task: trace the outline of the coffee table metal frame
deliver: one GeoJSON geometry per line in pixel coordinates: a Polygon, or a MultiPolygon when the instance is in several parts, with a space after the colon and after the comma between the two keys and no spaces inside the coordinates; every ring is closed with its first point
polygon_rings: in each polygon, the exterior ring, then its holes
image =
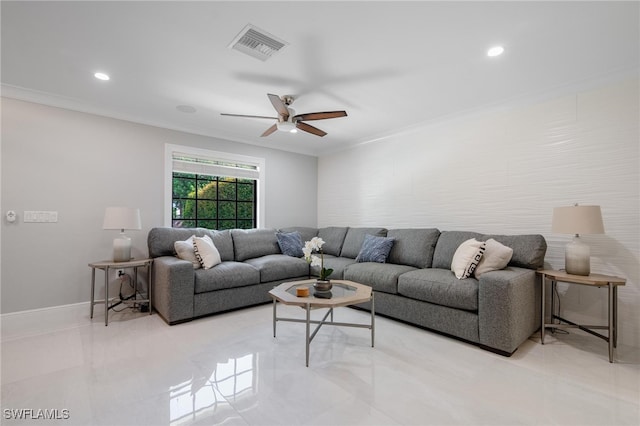
{"type": "Polygon", "coordinates": [[[306,366],[309,366],[310,343],[323,325],[343,326],[348,327],[367,328],[371,330],[371,346],[374,347],[375,331],[375,317],[374,294],[371,287],[350,281],[344,280],[332,280],[333,287],[342,290],[347,289],[350,294],[342,295],[334,295],[330,298],[318,297],[314,296],[313,284],[316,279],[283,283],[268,292],[273,300],[273,334],[276,338],[276,321],[306,323],[305,349],[306,353],[306,366]],[[370,324],[339,322],[334,322],[333,309],[337,307],[343,307],[371,301],[371,319],[370,324]],[[277,316],[277,302],[287,305],[298,306],[306,310],[306,319],[282,317],[277,316]],[[328,311],[321,320],[311,320],[311,310],[327,307],[328,311]],[[308,287],[310,293],[308,297],[298,297],[293,290],[298,287],[308,287]],[[311,324],[317,324],[316,328],[311,333],[311,324]]]}

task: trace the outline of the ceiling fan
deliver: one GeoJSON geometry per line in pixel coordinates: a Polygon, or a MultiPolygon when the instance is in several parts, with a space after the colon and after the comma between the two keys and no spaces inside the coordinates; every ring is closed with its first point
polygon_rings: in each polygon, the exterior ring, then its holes
{"type": "Polygon", "coordinates": [[[342,117],[347,116],[346,111],[338,111],[318,112],[299,114],[296,115],[294,110],[290,107],[294,100],[292,96],[284,96],[280,97],[271,93],[267,95],[278,114],[278,117],[248,115],[221,113],[221,115],[228,116],[250,118],[273,119],[278,121],[262,133],[261,137],[267,136],[278,130],[287,131],[295,133],[298,129],[321,137],[326,136],[326,132],[308,124],[304,121],[318,120],[342,117]]]}

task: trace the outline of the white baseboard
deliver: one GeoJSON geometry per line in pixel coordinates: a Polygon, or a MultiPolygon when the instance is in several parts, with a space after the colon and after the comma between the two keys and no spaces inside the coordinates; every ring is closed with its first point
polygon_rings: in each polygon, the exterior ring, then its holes
{"type": "Polygon", "coordinates": [[[80,303],[65,305],[1,314],[0,315],[1,341],[11,340],[16,338],[35,335],[87,325],[91,324],[90,315],[90,302],[82,302],[80,303]]]}

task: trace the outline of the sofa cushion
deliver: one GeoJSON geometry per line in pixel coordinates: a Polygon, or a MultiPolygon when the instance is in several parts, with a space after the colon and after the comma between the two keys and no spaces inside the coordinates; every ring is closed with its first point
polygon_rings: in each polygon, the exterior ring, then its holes
{"type": "Polygon", "coordinates": [[[310,240],[314,237],[318,236],[318,229],[316,228],[296,226],[294,227],[280,228],[280,232],[290,233],[291,232],[298,232],[300,235],[303,243],[310,240]]]}
{"type": "Polygon", "coordinates": [[[370,235],[384,237],[386,236],[386,228],[374,228],[362,227],[360,228],[348,228],[340,254],[341,257],[347,257],[356,259],[361,249],[366,235],[370,235]]]}
{"type": "Polygon", "coordinates": [[[474,278],[470,278],[463,280],[457,279],[453,273],[448,269],[426,268],[428,269],[418,269],[401,275],[398,280],[398,293],[409,298],[454,308],[472,311],[477,311],[478,307],[478,280],[474,278]]]}
{"type": "Polygon", "coordinates": [[[323,252],[330,255],[335,256],[340,256],[340,252],[342,248],[343,244],[348,228],[346,227],[328,227],[324,228],[319,228],[317,236],[321,238],[325,243],[323,246],[323,252]]]}
{"type": "Polygon", "coordinates": [[[394,238],[395,241],[387,259],[388,263],[400,264],[412,266],[419,268],[429,268],[432,264],[434,251],[440,234],[440,230],[433,228],[427,229],[390,229],[387,233],[387,237],[394,238]]]}
{"type": "Polygon", "coordinates": [[[439,237],[435,248],[432,267],[435,268],[450,270],[454,254],[458,248],[463,242],[473,238],[475,238],[482,241],[482,234],[466,231],[442,231],[439,237]]]}
{"type": "Polygon", "coordinates": [[[460,245],[454,254],[450,268],[458,279],[465,279],[469,277],[473,274],[483,255],[486,248],[486,242],[477,240],[473,238],[468,240],[467,240],[460,245]]]}
{"type": "Polygon", "coordinates": [[[176,254],[174,243],[177,241],[183,241],[188,239],[194,235],[202,237],[207,234],[209,230],[202,228],[179,228],[157,227],[151,229],[147,237],[147,241],[149,253],[149,257],[153,258],[163,256],[175,256],[176,254]]]}
{"type": "Polygon", "coordinates": [[[387,258],[394,243],[394,238],[380,237],[366,234],[361,249],[356,258],[357,263],[369,262],[386,263],[387,258]]]}
{"type": "Polygon", "coordinates": [[[398,279],[403,274],[417,269],[408,265],[385,264],[369,262],[367,263],[356,263],[347,266],[344,271],[344,279],[349,280],[370,286],[376,291],[394,294],[397,294],[398,279]]]}
{"type": "Polygon", "coordinates": [[[513,254],[509,264],[511,266],[533,269],[538,269],[543,267],[547,246],[545,238],[541,235],[537,234],[531,235],[486,235],[482,238],[487,239],[493,238],[500,243],[513,249],[513,254]]]}
{"type": "Polygon", "coordinates": [[[233,240],[235,256],[235,261],[244,261],[248,259],[260,257],[271,254],[280,254],[276,232],[274,229],[232,229],[231,233],[233,240]]]}
{"type": "Polygon", "coordinates": [[[193,240],[194,253],[203,268],[208,269],[221,263],[221,258],[219,253],[213,242],[209,236],[205,235],[204,237],[194,237],[193,240]]]}
{"type": "Polygon", "coordinates": [[[225,261],[210,269],[201,269],[194,271],[195,279],[195,286],[194,290],[196,294],[212,291],[258,284],[260,283],[260,272],[254,267],[246,263],[231,261],[225,261]]]}
{"type": "Polygon", "coordinates": [[[249,259],[244,262],[256,268],[260,273],[260,282],[268,282],[309,276],[309,264],[303,259],[297,258],[281,254],[273,254],[255,258],[249,259]]]}
{"type": "Polygon", "coordinates": [[[234,246],[233,241],[230,230],[217,231],[213,230],[207,230],[207,235],[209,235],[212,241],[219,253],[222,261],[234,261],[234,246]]]}
{"type": "Polygon", "coordinates": [[[474,272],[474,276],[477,278],[483,274],[491,271],[500,270],[506,267],[511,259],[513,254],[513,249],[498,242],[495,239],[491,238],[486,241],[485,251],[474,272]]]}
{"type": "Polygon", "coordinates": [[[282,253],[288,256],[297,257],[302,257],[303,253],[302,249],[303,247],[303,243],[299,232],[294,231],[292,232],[277,232],[276,235],[279,247],[282,253]]]}
{"type": "MultiPolygon", "coordinates": [[[[355,263],[355,259],[350,258],[346,258],[325,254],[323,255],[324,261],[324,267],[327,269],[333,269],[333,272],[329,278],[330,279],[343,279],[343,275],[345,267],[355,263]]],[[[320,267],[316,266],[311,266],[311,275],[318,277],[320,274],[320,267]]]]}
{"type": "Polygon", "coordinates": [[[542,267],[544,263],[544,259],[547,247],[546,241],[542,235],[496,235],[490,234],[484,235],[476,232],[462,231],[443,231],[440,236],[436,245],[432,267],[437,268],[448,269],[456,249],[463,242],[469,239],[474,238],[481,241],[485,241],[492,238],[504,245],[509,247],[514,250],[512,258],[509,263],[510,266],[521,267],[531,269],[538,269],[542,267]]]}
{"type": "Polygon", "coordinates": [[[194,269],[198,269],[202,267],[202,266],[195,254],[194,244],[194,240],[195,236],[193,235],[184,241],[174,241],[174,248],[176,252],[179,259],[186,260],[192,263],[194,269]]]}
{"type": "Polygon", "coordinates": [[[230,261],[234,260],[234,254],[233,241],[229,230],[221,231],[216,231],[203,228],[180,228],[159,227],[150,229],[147,239],[149,253],[149,257],[153,258],[163,256],[176,256],[174,244],[177,241],[183,241],[194,235],[200,237],[205,235],[209,235],[220,254],[222,261],[230,261]]]}

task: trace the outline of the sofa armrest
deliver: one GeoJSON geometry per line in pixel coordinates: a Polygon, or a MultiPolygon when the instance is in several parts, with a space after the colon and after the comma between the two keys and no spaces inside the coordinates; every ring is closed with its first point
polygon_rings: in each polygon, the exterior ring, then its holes
{"type": "Polygon", "coordinates": [[[153,268],[153,287],[152,289],[153,307],[165,320],[169,325],[193,319],[194,312],[195,275],[192,263],[172,256],[162,256],[154,259],[153,268]]]}
{"type": "Polygon", "coordinates": [[[540,278],[534,270],[515,267],[509,267],[502,270],[489,272],[481,275],[479,280],[478,303],[479,329],[479,344],[511,354],[526,340],[537,330],[540,324],[540,297],[541,293],[540,278]]]}

